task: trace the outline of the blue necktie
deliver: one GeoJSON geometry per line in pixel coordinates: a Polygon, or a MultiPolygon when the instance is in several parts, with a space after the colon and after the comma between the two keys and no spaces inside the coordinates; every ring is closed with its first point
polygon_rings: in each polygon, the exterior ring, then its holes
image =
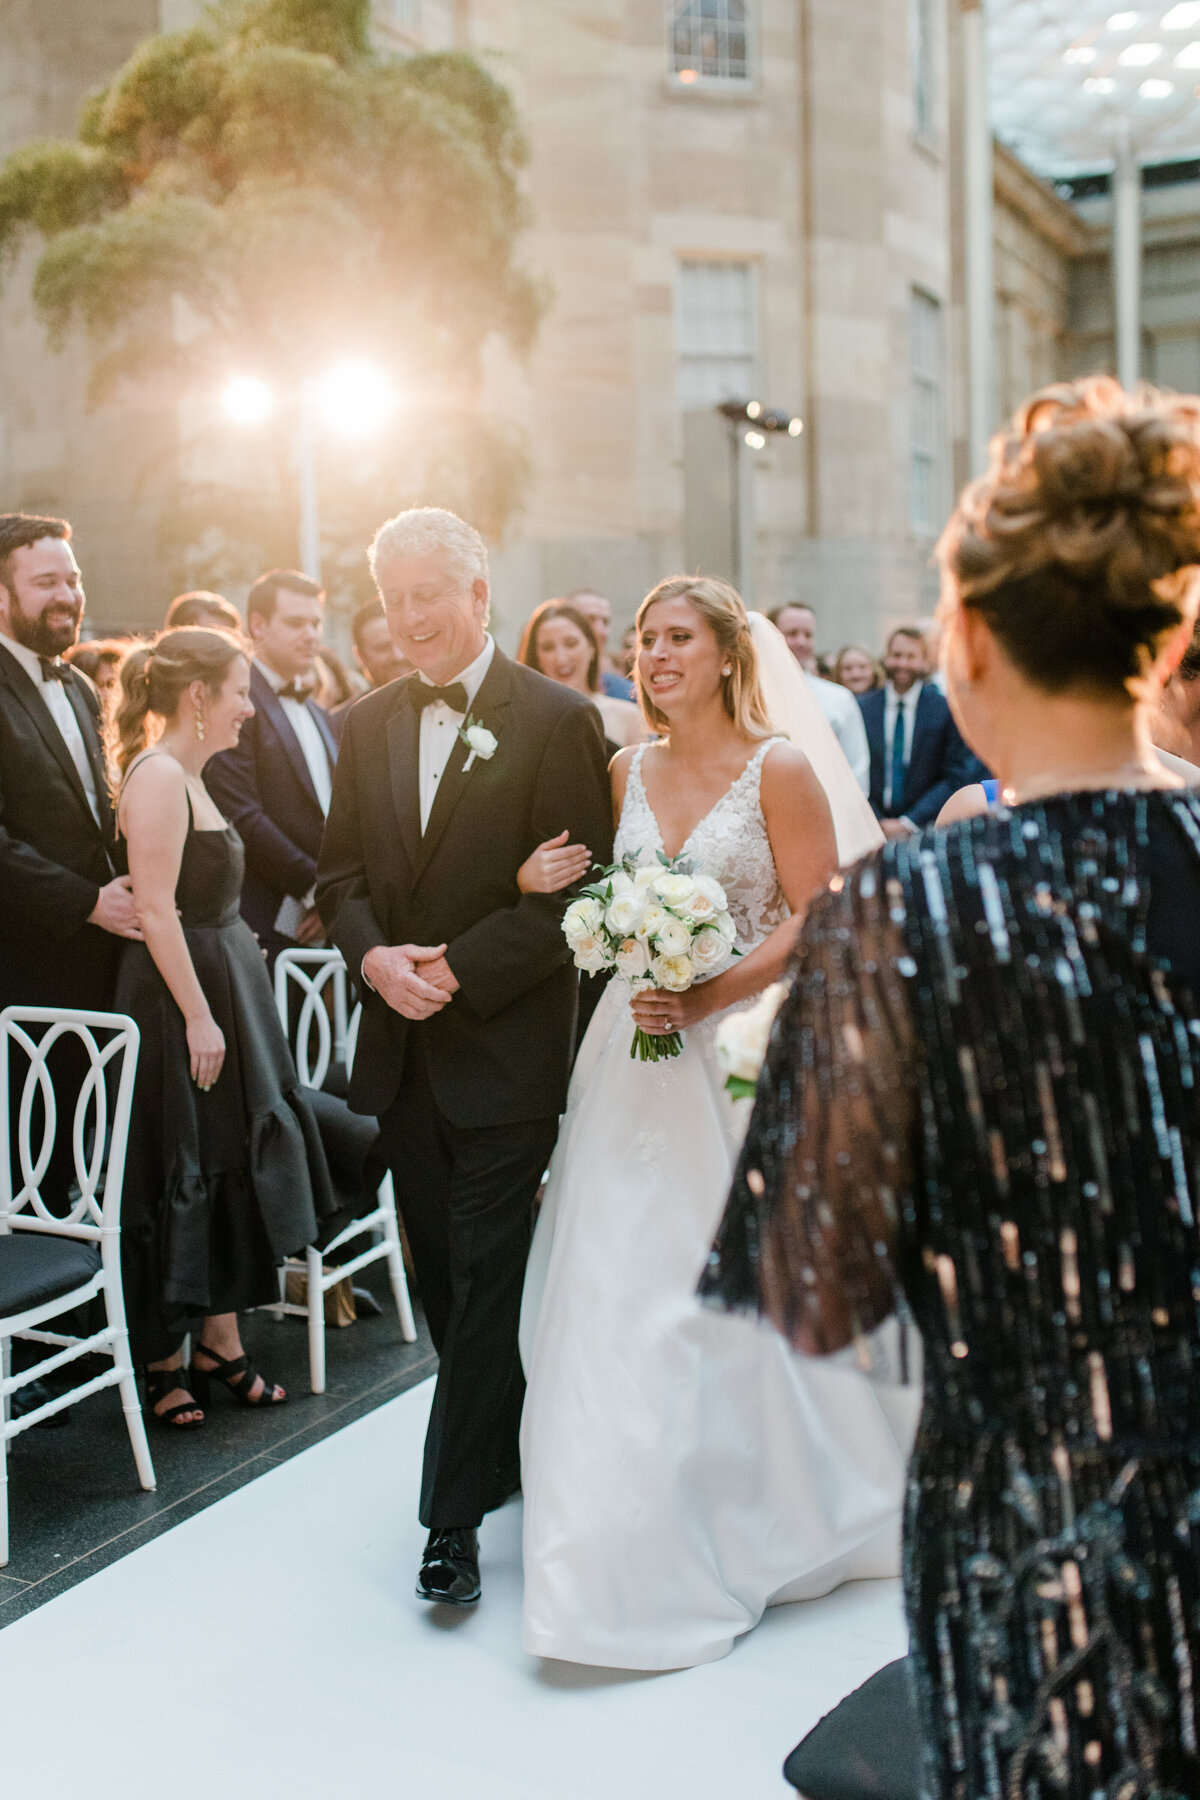
{"type": "Polygon", "coordinates": [[[902,801],[906,768],[906,723],[904,702],[898,699],[891,747],[888,804],[892,810],[898,811],[902,801]]]}

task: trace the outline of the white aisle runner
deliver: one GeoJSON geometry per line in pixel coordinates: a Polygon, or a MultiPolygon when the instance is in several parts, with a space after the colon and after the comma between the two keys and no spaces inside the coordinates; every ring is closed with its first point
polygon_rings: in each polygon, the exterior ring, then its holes
{"type": "Polygon", "coordinates": [[[211,1507],[0,1632],[0,1778],[11,1799],[95,1800],[333,1800],[344,1795],[443,1800],[785,1800],[780,1764],[796,1739],[837,1700],[906,1647],[897,1582],[856,1583],[819,1602],[777,1609],[722,1662],[671,1675],[627,1676],[536,1663],[519,1649],[520,1507],[512,1503],[482,1529],[483,1603],[445,1625],[411,1591],[424,1536],[414,1519],[421,1446],[433,1384],[428,1381],[211,1507]]]}

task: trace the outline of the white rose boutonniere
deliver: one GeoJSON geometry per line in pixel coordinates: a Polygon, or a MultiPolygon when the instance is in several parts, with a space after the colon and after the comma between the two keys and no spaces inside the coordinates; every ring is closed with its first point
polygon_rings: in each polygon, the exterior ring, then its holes
{"type": "Polygon", "coordinates": [[[464,725],[460,727],[457,735],[470,751],[462,773],[467,774],[477,758],[484,761],[490,761],[495,754],[498,747],[498,741],[495,735],[487,728],[476,722],[468,715],[464,725]]]}

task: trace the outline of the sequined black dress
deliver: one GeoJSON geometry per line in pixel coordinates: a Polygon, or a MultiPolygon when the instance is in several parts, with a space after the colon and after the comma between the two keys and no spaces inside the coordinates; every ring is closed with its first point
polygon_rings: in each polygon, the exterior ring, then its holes
{"type": "Polygon", "coordinates": [[[1200,799],[1176,794],[1066,795],[887,847],[812,909],[797,978],[777,1024],[748,1139],[703,1289],[716,1304],[761,1306],[803,1347],[819,1351],[865,1334],[898,1300],[915,1314],[926,1346],[926,1403],[909,1482],[904,1579],[927,1745],[929,1792],[940,1800],[1165,1800],[1200,1795],[1196,1682],[1200,1657],[1200,1027],[1200,799]]]}
{"type": "Polygon", "coordinates": [[[171,1354],[207,1314],[236,1311],[270,1300],[278,1293],[275,1269],[285,1256],[310,1242],[337,1205],[318,1131],[281,1030],[261,950],[238,911],[244,859],[241,841],[234,829],[196,831],[189,823],[175,895],[193,967],[226,1043],[225,1064],[211,1091],[202,1093],[192,1081],[184,1018],[144,944],[128,943],[123,950],[114,1005],[139,1025],[141,1039],[121,1210],[123,1286],[134,1354],[139,1361],[159,1361],[171,1354]]]}

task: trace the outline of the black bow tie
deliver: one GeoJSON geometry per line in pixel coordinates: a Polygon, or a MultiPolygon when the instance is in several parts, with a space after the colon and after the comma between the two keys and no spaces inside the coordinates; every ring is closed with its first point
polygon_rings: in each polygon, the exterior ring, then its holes
{"type": "Polygon", "coordinates": [[[290,700],[303,704],[312,695],[312,689],[301,685],[297,682],[292,682],[278,690],[277,697],[281,700],[290,700]]]}
{"type": "Polygon", "coordinates": [[[466,690],[461,682],[454,682],[442,687],[434,686],[414,678],[410,683],[409,690],[412,703],[418,714],[426,707],[437,702],[443,703],[452,711],[462,715],[466,714],[468,707],[466,690]]]}
{"type": "Polygon", "coordinates": [[[67,666],[59,661],[43,658],[39,659],[41,664],[42,678],[43,682],[57,681],[65,685],[69,679],[67,666]]]}

